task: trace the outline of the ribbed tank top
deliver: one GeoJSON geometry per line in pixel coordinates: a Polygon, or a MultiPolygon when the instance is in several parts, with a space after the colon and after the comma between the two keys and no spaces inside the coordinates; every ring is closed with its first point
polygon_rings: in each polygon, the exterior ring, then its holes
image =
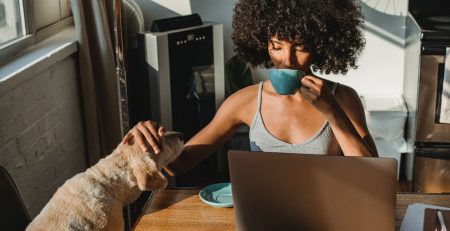
{"type": "MultiPolygon", "coordinates": [[[[281,140],[272,135],[266,128],[263,121],[261,113],[262,92],[263,82],[260,81],[258,93],[257,110],[254,117],[249,131],[250,147],[252,151],[278,152],[291,153],[314,154],[325,155],[327,154],[331,143],[334,136],[327,120],[317,133],[307,140],[300,143],[292,144],[281,140]]],[[[334,95],[339,83],[335,83],[332,90],[332,94],[334,95]]]]}

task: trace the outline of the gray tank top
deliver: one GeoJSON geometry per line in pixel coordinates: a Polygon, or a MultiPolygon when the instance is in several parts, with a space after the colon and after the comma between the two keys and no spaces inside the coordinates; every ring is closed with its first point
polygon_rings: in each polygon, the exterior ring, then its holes
{"type": "MultiPolygon", "coordinates": [[[[310,138],[300,143],[292,144],[285,142],[277,138],[268,132],[264,124],[261,113],[261,105],[263,82],[260,82],[259,86],[258,95],[257,110],[254,117],[249,131],[250,147],[252,151],[278,152],[291,153],[316,154],[327,155],[330,144],[334,138],[331,128],[327,120],[318,132],[310,138]]],[[[335,83],[332,90],[332,94],[334,95],[339,83],[335,83]]]]}

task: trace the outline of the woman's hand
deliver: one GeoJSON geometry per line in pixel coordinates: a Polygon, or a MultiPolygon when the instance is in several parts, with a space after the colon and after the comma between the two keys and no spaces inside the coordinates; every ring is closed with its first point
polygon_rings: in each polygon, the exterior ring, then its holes
{"type": "Polygon", "coordinates": [[[153,121],[143,121],[139,122],[131,129],[129,131],[124,137],[122,142],[126,144],[134,137],[134,141],[138,143],[144,152],[148,152],[148,148],[153,148],[155,155],[162,151],[163,145],[163,136],[165,132],[164,127],[153,121]]]}
{"type": "Polygon", "coordinates": [[[335,103],[336,104],[335,98],[330,90],[327,86],[325,81],[316,77],[308,75],[302,78],[301,81],[302,85],[300,89],[300,93],[305,100],[306,100],[318,110],[325,114],[332,113],[333,109],[335,103]]]}

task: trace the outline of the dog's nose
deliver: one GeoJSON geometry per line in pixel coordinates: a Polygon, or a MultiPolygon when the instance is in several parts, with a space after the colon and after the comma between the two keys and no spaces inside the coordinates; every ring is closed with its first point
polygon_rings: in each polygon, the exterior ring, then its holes
{"type": "Polygon", "coordinates": [[[167,137],[177,137],[179,140],[184,142],[183,137],[183,133],[179,132],[169,131],[165,133],[164,136],[167,137]]]}

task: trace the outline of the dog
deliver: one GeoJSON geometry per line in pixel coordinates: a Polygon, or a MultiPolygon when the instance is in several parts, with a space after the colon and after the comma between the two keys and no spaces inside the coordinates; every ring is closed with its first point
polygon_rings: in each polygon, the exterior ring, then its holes
{"type": "Polygon", "coordinates": [[[127,144],[121,143],[112,153],[84,172],[76,175],[68,180],[60,187],[42,210],[28,226],[26,231],[55,230],[59,231],[70,230],[79,230],[112,231],[124,229],[124,224],[122,210],[125,206],[138,198],[142,191],[161,189],[166,187],[168,181],[161,171],[162,168],[177,158],[183,149],[182,134],[175,132],[166,132],[163,138],[163,150],[158,154],[154,154],[152,149],[145,154],[136,142],[130,140],[127,144]]]}

